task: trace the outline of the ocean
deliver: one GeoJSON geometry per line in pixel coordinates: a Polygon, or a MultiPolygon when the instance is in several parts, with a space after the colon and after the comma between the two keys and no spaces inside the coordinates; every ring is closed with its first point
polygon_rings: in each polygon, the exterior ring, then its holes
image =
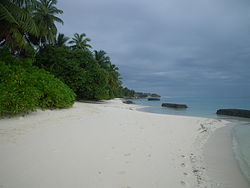
{"type": "Polygon", "coordinates": [[[225,116],[220,116],[216,114],[216,110],[224,108],[230,108],[245,109],[250,110],[250,97],[241,98],[231,97],[168,97],[164,96],[166,97],[161,97],[161,101],[149,101],[146,99],[131,99],[136,104],[146,106],[139,110],[142,111],[154,113],[177,115],[203,117],[214,118],[225,119],[231,122],[234,126],[232,129],[232,142],[234,154],[242,173],[250,184],[250,118],[241,118],[225,116]],[[173,109],[164,107],[160,107],[162,103],[172,103],[185,104],[189,107],[186,109],[173,109]]]}

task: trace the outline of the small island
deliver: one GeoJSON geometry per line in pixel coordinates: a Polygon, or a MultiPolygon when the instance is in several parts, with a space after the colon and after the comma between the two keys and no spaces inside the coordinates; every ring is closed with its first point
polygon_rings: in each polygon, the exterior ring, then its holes
{"type": "Polygon", "coordinates": [[[155,99],[156,97],[157,99],[161,97],[160,95],[155,93],[151,93],[137,92],[131,89],[129,89],[126,87],[122,89],[123,96],[124,98],[137,99],[153,98],[155,99]]]}

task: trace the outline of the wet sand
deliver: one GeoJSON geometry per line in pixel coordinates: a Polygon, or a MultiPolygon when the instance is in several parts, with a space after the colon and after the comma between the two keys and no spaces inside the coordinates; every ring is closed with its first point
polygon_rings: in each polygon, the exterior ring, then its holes
{"type": "Polygon", "coordinates": [[[247,181],[242,174],[236,160],[233,155],[232,144],[232,139],[231,132],[232,126],[229,125],[225,127],[217,129],[210,137],[204,148],[204,161],[206,165],[207,173],[211,180],[210,181],[211,186],[222,188],[249,188],[250,186],[247,181]]]}

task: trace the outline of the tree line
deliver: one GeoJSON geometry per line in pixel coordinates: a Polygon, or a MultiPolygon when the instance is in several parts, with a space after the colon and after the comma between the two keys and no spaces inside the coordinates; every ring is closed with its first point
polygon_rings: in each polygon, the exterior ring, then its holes
{"type": "Polygon", "coordinates": [[[63,108],[72,106],[75,100],[90,99],[90,100],[111,99],[115,97],[124,97],[129,91],[122,87],[121,77],[117,66],[111,62],[111,59],[104,50],[94,50],[91,44],[91,40],[87,37],[85,33],[75,33],[71,39],[63,34],[57,31],[56,23],[63,24],[63,20],[57,17],[64,12],[56,7],[57,0],[1,0],[0,5],[0,115],[7,114],[27,113],[38,108],[46,109],[49,108],[63,108]]]}

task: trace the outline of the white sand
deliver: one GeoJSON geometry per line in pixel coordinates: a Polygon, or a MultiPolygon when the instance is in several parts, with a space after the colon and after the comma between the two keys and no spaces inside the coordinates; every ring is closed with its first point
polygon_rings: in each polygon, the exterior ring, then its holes
{"type": "Polygon", "coordinates": [[[135,111],[135,106],[122,104],[120,100],[112,100],[102,104],[76,103],[73,108],[69,109],[49,111],[39,111],[26,116],[0,120],[0,188],[157,188],[202,187],[209,186],[207,183],[206,170],[203,165],[202,148],[211,132],[217,128],[224,126],[226,122],[211,119],[154,114],[135,111]],[[202,123],[204,129],[200,128],[202,123]]]}

